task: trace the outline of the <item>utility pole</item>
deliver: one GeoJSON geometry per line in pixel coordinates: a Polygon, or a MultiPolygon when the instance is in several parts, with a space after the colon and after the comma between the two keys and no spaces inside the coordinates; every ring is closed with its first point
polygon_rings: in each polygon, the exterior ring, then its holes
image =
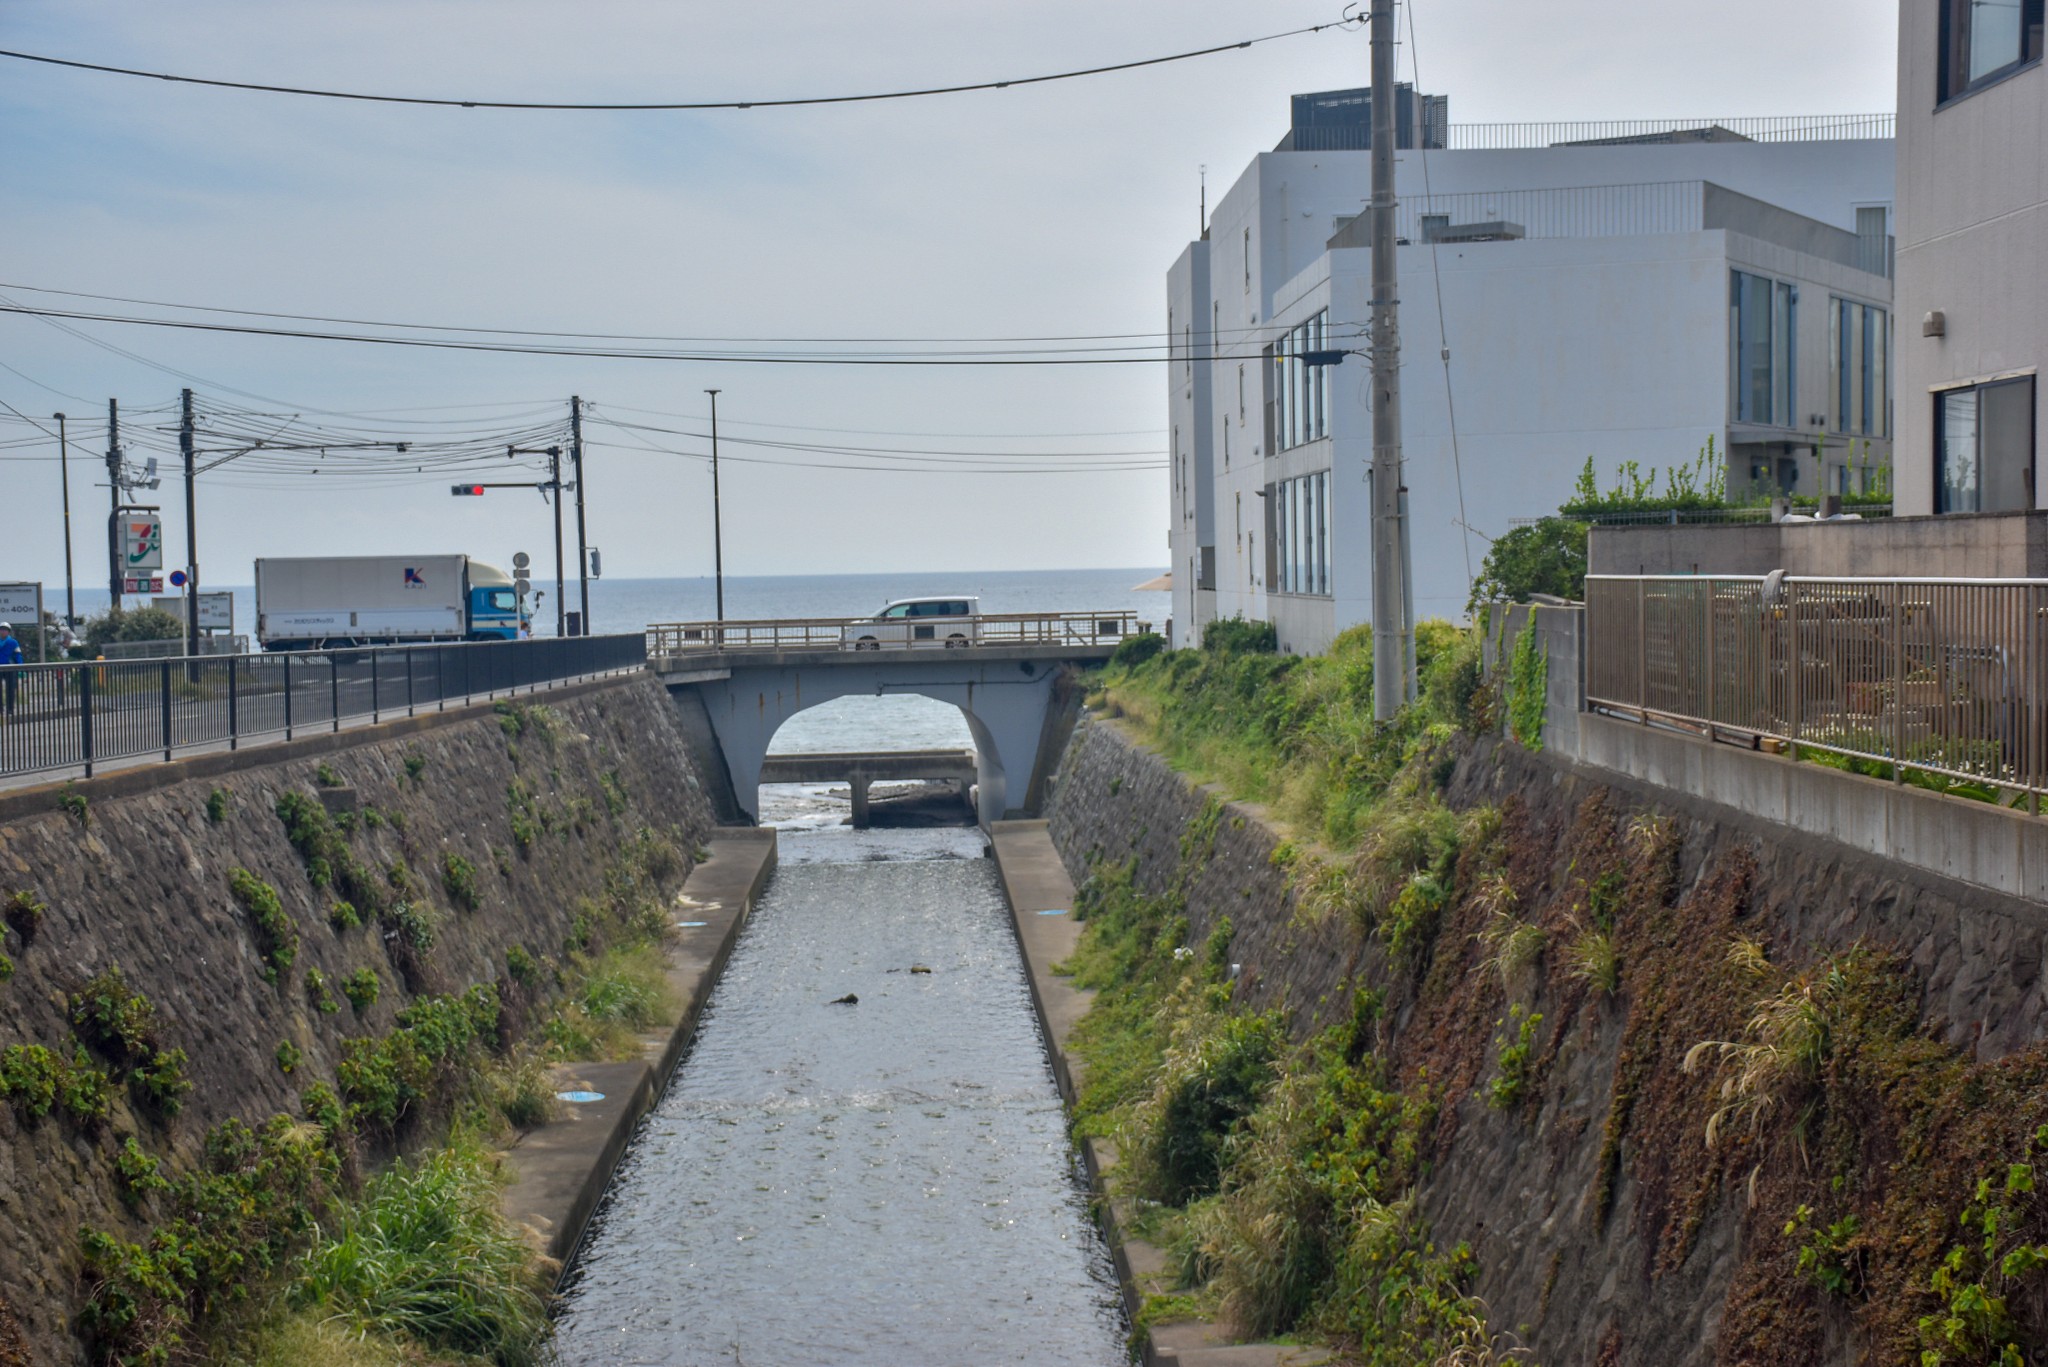
{"type": "Polygon", "coordinates": [[[566,605],[564,585],[562,502],[563,491],[561,478],[560,445],[546,448],[550,464],[550,477],[553,494],[554,534],[557,593],[557,638],[566,636],[566,605]]]}
{"type": "Polygon", "coordinates": [[[1394,117],[1395,91],[1394,51],[1395,41],[1394,0],[1372,0],[1370,16],[1371,149],[1371,377],[1374,394],[1371,487],[1373,572],[1372,621],[1374,636],[1374,717],[1389,720],[1415,693],[1410,650],[1412,623],[1408,620],[1409,574],[1399,400],[1398,273],[1395,237],[1394,117]]]}
{"type": "Polygon", "coordinates": [[[185,593],[186,603],[185,653],[189,658],[199,654],[199,594],[196,542],[195,454],[193,392],[189,387],[181,390],[181,411],[179,437],[183,468],[188,540],[185,593]]]}
{"type": "Polygon", "coordinates": [[[571,454],[576,494],[576,521],[579,553],[580,635],[591,635],[588,581],[588,553],[586,537],[582,426],[580,397],[571,396],[571,454]]]}
{"type": "Polygon", "coordinates": [[[123,582],[119,536],[119,513],[122,495],[122,455],[119,443],[119,423],[117,399],[110,398],[108,402],[108,427],[106,459],[109,477],[110,507],[108,526],[108,562],[110,574],[110,599],[111,611],[118,613],[122,605],[123,582]]]}
{"type": "Polygon", "coordinates": [[[707,389],[711,404],[711,432],[714,505],[714,536],[716,620],[721,623],[725,620],[723,601],[721,507],[720,502],[716,397],[721,391],[717,389],[707,389]]]}
{"type": "Polygon", "coordinates": [[[68,442],[65,413],[59,412],[52,415],[59,425],[60,453],[60,474],[62,490],[66,568],[66,625],[74,627],[78,624],[75,603],[75,588],[68,481],[68,442]]]}

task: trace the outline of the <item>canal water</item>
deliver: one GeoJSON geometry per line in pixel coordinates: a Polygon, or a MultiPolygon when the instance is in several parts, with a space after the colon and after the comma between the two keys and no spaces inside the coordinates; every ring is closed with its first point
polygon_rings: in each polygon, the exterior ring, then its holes
{"type": "Polygon", "coordinates": [[[557,1351],[564,1364],[1030,1364],[1108,1367],[1121,1362],[1124,1325],[1109,1257],[1089,1216],[999,883],[979,832],[806,829],[801,795],[793,794],[778,868],[709,1000],[694,1047],[638,1137],[594,1223],[560,1315],[557,1351]]]}

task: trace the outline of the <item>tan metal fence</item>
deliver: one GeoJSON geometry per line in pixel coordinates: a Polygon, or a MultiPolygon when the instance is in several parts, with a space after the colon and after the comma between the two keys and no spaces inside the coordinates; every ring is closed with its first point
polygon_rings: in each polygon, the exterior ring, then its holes
{"type": "Polygon", "coordinates": [[[1599,575],[1587,577],[1587,706],[1599,710],[1760,737],[1890,766],[1891,776],[1903,782],[1908,769],[2038,796],[2048,781],[2048,580],[1885,579],[1599,575]]]}

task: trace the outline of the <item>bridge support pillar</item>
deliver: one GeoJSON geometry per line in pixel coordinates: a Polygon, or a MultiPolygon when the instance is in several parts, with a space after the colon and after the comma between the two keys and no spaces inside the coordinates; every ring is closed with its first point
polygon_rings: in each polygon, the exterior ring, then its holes
{"type": "Polygon", "coordinates": [[[869,795],[869,784],[867,778],[856,776],[850,780],[851,805],[851,824],[856,829],[866,829],[870,824],[869,795]]]}

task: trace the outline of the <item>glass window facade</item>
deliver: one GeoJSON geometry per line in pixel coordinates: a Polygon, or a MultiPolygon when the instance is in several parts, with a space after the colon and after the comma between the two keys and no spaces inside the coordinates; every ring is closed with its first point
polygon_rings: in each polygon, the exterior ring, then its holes
{"type": "Polygon", "coordinates": [[[1731,271],[1730,311],[1731,411],[1735,421],[1786,427],[1798,426],[1796,374],[1797,290],[1792,284],[1741,271],[1731,271]]]}
{"type": "Polygon", "coordinates": [[[1329,475],[1327,471],[1278,482],[1268,488],[1269,527],[1269,583],[1274,592],[1309,595],[1330,595],[1329,475]]]}
{"type": "Polygon", "coordinates": [[[1285,450],[1328,436],[1328,366],[1309,366],[1303,359],[1307,353],[1328,350],[1328,314],[1326,309],[1283,335],[1273,348],[1273,441],[1276,449],[1285,450]]]}
{"type": "Polygon", "coordinates": [[[1936,503],[1938,512],[1991,512],[2027,509],[2035,507],[2035,378],[2030,376],[1946,391],[1935,396],[1936,503]]]}
{"type": "Polygon", "coordinates": [[[1830,302],[1830,425],[1836,432],[1882,438],[1891,436],[1891,405],[1890,372],[1891,320],[1887,309],[1835,297],[1830,302]]]}

